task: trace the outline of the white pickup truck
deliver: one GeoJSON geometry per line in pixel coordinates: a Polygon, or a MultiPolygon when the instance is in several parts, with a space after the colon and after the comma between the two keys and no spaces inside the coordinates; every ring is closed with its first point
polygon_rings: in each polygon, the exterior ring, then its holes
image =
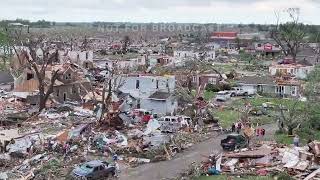
{"type": "Polygon", "coordinates": [[[237,96],[243,96],[254,95],[255,93],[256,92],[252,89],[253,90],[249,89],[244,89],[240,87],[234,87],[229,91],[232,97],[237,96]]]}

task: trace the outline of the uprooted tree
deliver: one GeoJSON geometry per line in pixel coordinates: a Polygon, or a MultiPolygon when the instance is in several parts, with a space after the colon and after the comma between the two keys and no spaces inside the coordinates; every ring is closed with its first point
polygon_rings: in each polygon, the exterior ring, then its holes
{"type": "Polygon", "coordinates": [[[286,103],[286,107],[284,104],[280,103],[277,107],[279,113],[278,122],[278,126],[280,131],[282,132],[286,131],[288,135],[293,135],[293,131],[300,126],[302,122],[307,120],[308,114],[307,107],[305,103],[298,100],[299,99],[294,99],[292,103],[286,103]]]}
{"type": "Polygon", "coordinates": [[[11,69],[11,73],[16,80],[20,74],[21,75],[24,70],[27,69],[31,70],[36,76],[35,77],[38,83],[39,108],[39,112],[46,107],[46,103],[50,96],[53,92],[53,87],[58,77],[59,69],[49,71],[48,66],[54,62],[58,61],[58,50],[51,51],[52,49],[46,44],[47,40],[42,36],[35,36],[30,33],[24,34],[22,32],[15,29],[13,29],[9,32],[10,36],[10,44],[15,56],[19,63],[20,68],[16,69],[13,66],[11,69]]]}
{"type": "MultiPolygon", "coordinates": [[[[122,76],[123,72],[118,69],[117,65],[119,64],[115,60],[113,68],[107,67],[108,76],[105,79],[103,84],[102,97],[102,107],[101,116],[99,120],[102,121],[103,118],[105,113],[109,111],[111,108],[112,98],[112,94],[117,92],[125,82],[122,78],[122,76]]],[[[109,126],[110,124],[110,118],[109,120],[109,126]]]]}
{"type": "Polygon", "coordinates": [[[320,125],[319,121],[320,115],[319,111],[320,105],[319,101],[320,93],[319,89],[320,85],[320,67],[316,66],[314,70],[308,75],[307,81],[305,85],[304,92],[308,102],[301,101],[300,99],[292,99],[291,102],[284,103],[280,103],[278,107],[279,111],[279,129],[282,131],[286,130],[289,135],[292,135],[294,130],[299,128],[300,132],[304,128],[308,129],[308,133],[310,133],[314,130],[320,130],[320,125]]]}
{"type": "Polygon", "coordinates": [[[289,8],[287,11],[291,20],[291,21],[284,23],[279,23],[279,14],[276,13],[277,19],[277,24],[274,29],[271,30],[270,34],[272,39],[276,41],[276,42],[281,48],[285,56],[291,56],[295,62],[300,46],[306,35],[305,26],[304,24],[299,22],[300,10],[299,8],[289,8]]]}

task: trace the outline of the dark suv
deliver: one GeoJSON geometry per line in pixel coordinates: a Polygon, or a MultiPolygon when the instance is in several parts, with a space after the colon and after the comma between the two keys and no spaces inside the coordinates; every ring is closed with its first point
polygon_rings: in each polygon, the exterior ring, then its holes
{"type": "Polygon", "coordinates": [[[248,143],[247,139],[242,135],[238,134],[229,134],[226,139],[221,140],[221,145],[223,149],[223,150],[232,151],[236,149],[244,148],[247,147],[248,143]]]}

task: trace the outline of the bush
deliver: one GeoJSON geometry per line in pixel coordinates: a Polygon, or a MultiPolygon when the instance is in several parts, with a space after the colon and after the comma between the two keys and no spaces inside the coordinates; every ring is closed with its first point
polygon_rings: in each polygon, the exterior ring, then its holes
{"type": "Polygon", "coordinates": [[[223,84],[221,85],[220,86],[220,90],[222,91],[227,90],[231,90],[231,88],[232,88],[230,84],[223,84]]]}
{"type": "Polygon", "coordinates": [[[227,90],[231,90],[231,85],[229,84],[222,84],[216,85],[212,84],[208,84],[206,87],[206,90],[209,91],[215,92],[227,90]]]}
{"type": "Polygon", "coordinates": [[[220,91],[220,87],[217,85],[211,84],[207,84],[206,89],[208,91],[216,92],[220,91]]]}

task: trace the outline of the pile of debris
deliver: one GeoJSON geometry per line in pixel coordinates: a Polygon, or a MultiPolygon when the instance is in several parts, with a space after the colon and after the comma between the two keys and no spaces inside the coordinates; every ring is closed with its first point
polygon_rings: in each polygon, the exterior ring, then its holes
{"type": "Polygon", "coordinates": [[[278,174],[285,173],[297,179],[311,179],[315,177],[320,177],[320,149],[320,142],[314,141],[303,147],[288,146],[280,145],[273,142],[264,142],[258,146],[251,149],[247,148],[230,152],[224,152],[220,154],[214,154],[209,156],[206,161],[202,162],[200,168],[201,170],[201,174],[210,175],[226,174],[232,176],[270,176],[278,174]]]}

